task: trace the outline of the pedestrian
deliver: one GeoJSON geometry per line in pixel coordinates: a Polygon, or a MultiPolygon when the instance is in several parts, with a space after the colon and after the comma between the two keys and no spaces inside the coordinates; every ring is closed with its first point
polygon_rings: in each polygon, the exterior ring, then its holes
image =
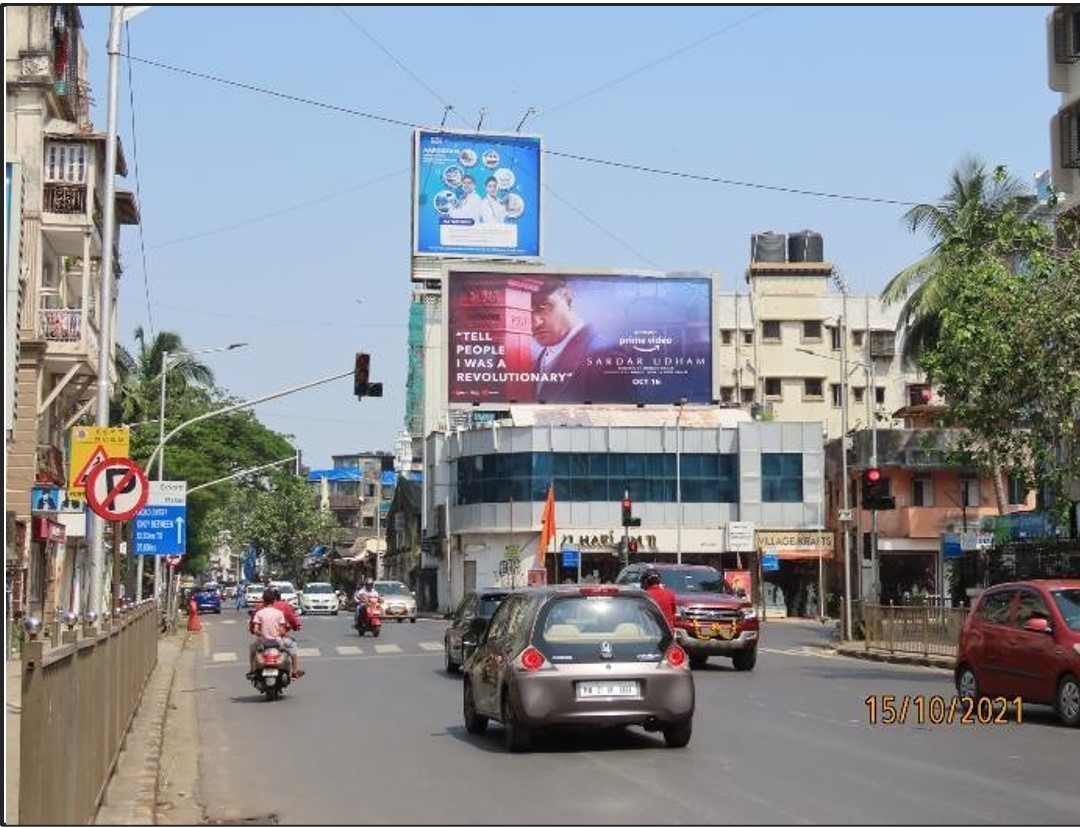
{"type": "Polygon", "coordinates": [[[242,583],[237,586],[235,594],[235,608],[238,612],[242,608],[247,608],[246,597],[246,585],[242,583]]]}
{"type": "Polygon", "coordinates": [[[676,597],[674,591],[664,585],[659,571],[654,568],[649,568],[642,574],[641,586],[652,600],[657,604],[663,613],[670,629],[674,632],[675,626],[676,597]]]}

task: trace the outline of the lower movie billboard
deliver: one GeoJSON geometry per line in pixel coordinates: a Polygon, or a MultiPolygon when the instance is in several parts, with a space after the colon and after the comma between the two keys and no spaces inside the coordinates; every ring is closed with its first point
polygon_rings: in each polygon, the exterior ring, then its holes
{"type": "Polygon", "coordinates": [[[518,271],[451,272],[447,276],[448,390],[450,403],[671,404],[680,400],[705,404],[712,402],[712,280],[708,276],[607,274],[603,275],[518,271]]]}

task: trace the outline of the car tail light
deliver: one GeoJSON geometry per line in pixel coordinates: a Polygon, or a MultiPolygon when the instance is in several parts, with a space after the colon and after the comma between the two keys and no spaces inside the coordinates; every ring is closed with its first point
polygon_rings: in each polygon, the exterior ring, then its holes
{"type": "Polygon", "coordinates": [[[593,586],[591,587],[582,587],[579,593],[585,596],[608,596],[620,594],[620,589],[615,586],[593,586]]]}
{"type": "Polygon", "coordinates": [[[684,667],[687,663],[687,655],[684,649],[680,646],[676,644],[672,644],[668,649],[664,657],[670,665],[676,668],[684,667]]]}
{"type": "Polygon", "coordinates": [[[528,671],[534,671],[545,665],[546,661],[542,653],[534,647],[530,646],[523,651],[520,656],[519,661],[522,667],[528,671]]]}

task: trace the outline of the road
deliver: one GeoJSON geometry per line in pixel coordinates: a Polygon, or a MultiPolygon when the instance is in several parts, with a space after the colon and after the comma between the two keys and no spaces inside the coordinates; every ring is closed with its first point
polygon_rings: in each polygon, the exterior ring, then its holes
{"type": "Polygon", "coordinates": [[[661,736],[636,729],[596,735],[541,738],[534,753],[509,755],[503,748],[497,723],[481,736],[467,735],[461,721],[461,678],[443,672],[442,621],[421,619],[415,625],[390,623],[377,640],[356,635],[347,617],[305,617],[299,640],[307,674],[276,703],[265,702],[246,680],[246,615],[204,616],[193,685],[199,742],[200,798],[209,808],[225,808],[254,820],[272,818],[284,823],[487,824],[844,823],[1075,823],[1080,806],[1076,757],[1080,733],[1060,727],[1048,708],[1024,707],[1022,724],[934,724],[916,721],[915,698],[952,697],[951,677],[942,670],[861,661],[834,655],[822,647],[828,633],[808,623],[768,622],[756,670],[736,673],[725,659],[715,659],[695,675],[697,698],[693,740],[685,750],[665,749],[661,736]],[[867,696],[911,697],[908,719],[903,726],[870,723],[867,696]]]}

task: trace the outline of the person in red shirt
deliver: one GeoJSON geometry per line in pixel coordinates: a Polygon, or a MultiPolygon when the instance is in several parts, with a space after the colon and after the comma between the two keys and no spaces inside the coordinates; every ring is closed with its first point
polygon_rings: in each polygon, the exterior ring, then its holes
{"type": "MultiPolygon", "coordinates": [[[[272,586],[265,590],[263,598],[263,607],[271,606],[281,611],[284,616],[288,631],[299,631],[302,626],[301,622],[295,611],[289,602],[282,599],[278,589],[272,586]]],[[[283,645],[292,662],[292,678],[300,678],[306,673],[300,667],[295,639],[287,635],[282,638],[283,645]]],[[[249,624],[249,630],[254,631],[249,624]]]]}
{"type": "Polygon", "coordinates": [[[654,568],[649,568],[642,575],[641,586],[662,611],[672,632],[675,628],[675,621],[676,599],[674,591],[663,585],[662,579],[659,571],[654,568]]]}

